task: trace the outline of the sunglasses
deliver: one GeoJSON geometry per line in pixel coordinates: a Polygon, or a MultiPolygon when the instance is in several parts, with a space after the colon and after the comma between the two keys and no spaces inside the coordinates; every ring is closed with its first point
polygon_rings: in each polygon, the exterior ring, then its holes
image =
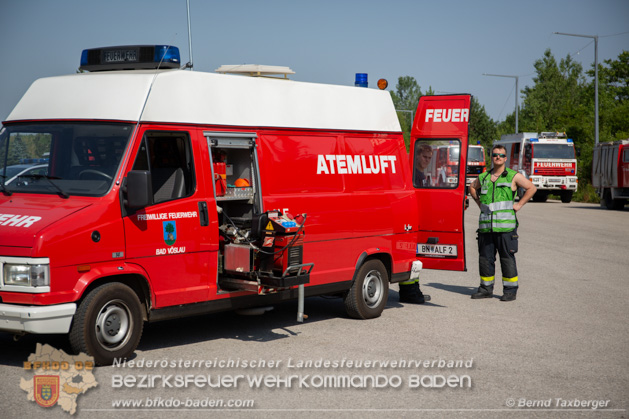
{"type": "Polygon", "coordinates": [[[492,157],[498,157],[505,158],[506,156],[506,154],[498,153],[494,153],[493,152],[492,157]]]}

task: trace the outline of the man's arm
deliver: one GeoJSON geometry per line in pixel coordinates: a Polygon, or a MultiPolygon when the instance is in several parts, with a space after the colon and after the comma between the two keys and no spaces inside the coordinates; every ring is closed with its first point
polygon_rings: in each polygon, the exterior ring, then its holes
{"type": "Polygon", "coordinates": [[[517,213],[533,196],[537,190],[536,186],[528,179],[523,176],[523,175],[519,173],[515,175],[513,180],[517,190],[517,188],[523,188],[525,191],[524,195],[520,198],[518,202],[514,204],[513,208],[517,213]]]}
{"type": "Polygon", "coordinates": [[[469,188],[469,193],[472,198],[480,208],[480,202],[478,194],[478,192],[480,188],[480,183],[477,177],[476,179],[474,179],[469,188]]]}

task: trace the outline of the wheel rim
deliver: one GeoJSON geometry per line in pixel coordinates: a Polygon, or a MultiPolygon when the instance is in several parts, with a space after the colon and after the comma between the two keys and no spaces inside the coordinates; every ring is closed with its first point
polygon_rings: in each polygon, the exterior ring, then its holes
{"type": "Polygon", "coordinates": [[[95,332],[98,340],[102,347],[110,351],[114,351],[125,345],[129,339],[132,328],[132,320],[129,307],[122,300],[114,300],[105,305],[98,314],[95,326],[95,332]]]}
{"type": "Polygon", "coordinates": [[[382,301],[383,295],[383,287],[382,278],[379,272],[374,269],[367,274],[363,283],[363,294],[364,300],[367,306],[371,308],[375,307],[382,301]]]}

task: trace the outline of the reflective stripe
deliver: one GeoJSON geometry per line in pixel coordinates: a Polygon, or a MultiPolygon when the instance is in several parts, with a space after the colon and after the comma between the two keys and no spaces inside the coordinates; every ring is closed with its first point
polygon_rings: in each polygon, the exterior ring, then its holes
{"type": "Polygon", "coordinates": [[[509,189],[512,185],[512,183],[510,182],[503,182],[499,183],[496,183],[496,187],[509,187],[509,189]]]}
{"type": "Polygon", "coordinates": [[[414,280],[399,282],[400,285],[412,285],[419,282],[419,279],[414,279],[414,280]]]}
{"type": "Polygon", "coordinates": [[[518,281],[518,277],[517,276],[512,278],[507,278],[503,277],[502,279],[503,283],[511,283],[511,285],[512,287],[514,282],[516,285],[518,281]]]}
{"type": "Polygon", "coordinates": [[[493,229],[500,228],[509,229],[511,230],[516,228],[517,226],[515,222],[513,223],[503,223],[493,222],[491,226],[495,228],[493,229]]]}
{"type": "Polygon", "coordinates": [[[513,201],[499,201],[501,202],[496,202],[488,204],[489,209],[493,212],[493,211],[504,210],[512,210],[513,208],[513,201]]]}
{"type": "MultiPolygon", "coordinates": [[[[512,212],[497,212],[493,214],[493,219],[496,220],[515,220],[516,218],[514,213],[512,212]]],[[[492,217],[488,217],[488,219],[490,218],[492,217]]]]}
{"type": "Polygon", "coordinates": [[[482,277],[481,275],[481,285],[488,286],[493,286],[495,281],[495,277],[482,277]]]}

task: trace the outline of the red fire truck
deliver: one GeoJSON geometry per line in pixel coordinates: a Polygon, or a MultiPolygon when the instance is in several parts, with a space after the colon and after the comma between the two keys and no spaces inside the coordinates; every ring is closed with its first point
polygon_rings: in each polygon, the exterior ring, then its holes
{"type": "Polygon", "coordinates": [[[629,139],[626,140],[600,143],[595,147],[593,152],[592,173],[592,184],[601,198],[601,205],[609,209],[622,210],[629,199],[629,139]]]}
{"type": "MultiPolygon", "coordinates": [[[[421,269],[466,270],[462,220],[465,188],[464,171],[444,188],[426,188],[412,178],[415,152],[409,157],[389,92],[373,89],[181,70],[177,48],[168,46],[133,46],[84,50],[80,66],[89,72],[35,80],[1,127],[0,143],[0,332],[69,334],[72,350],[92,355],[99,365],[130,356],[139,344],[143,323],[206,313],[268,305],[291,299],[298,300],[298,320],[302,321],[304,296],[341,295],[349,316],[362,319],[380,316],[387,302],[389,284],[418,277],[421,269]],[[23,174],[6,184],[8,170],[22,160],[45,158],[46,171],[23,174]]],[[[470,95],[421,97],[412,131],[412,147],[455,142],[461,150],[459,164],[466,163],[470,95]]]]}
{"type": "Polygon", "coordinates": [[[474,180],[482,173],[486,172],[486,168],[485,151],[481,144],[480,146],[480,141],[478,141],[477,145],[468,145],[468,158],[466,172],[466,185],[469,187],[474,180]]]}
{"type": "MultiPolygon", "coordinates": [[[[505,146],[507,153],[507,167],[520,172],[537,187],[537,192],[532,199],[538,202],[545,202],[550,194],[559,195],[562,202],[569,203],[578,185],[576,156],[572,139],[568,139],[564,133],[552,132],[532,133],[527,132],[515,134],[504,135],[493,144],[505,146]]],[[[522,191],[517,192],[520,196],[522,191]]]]}

